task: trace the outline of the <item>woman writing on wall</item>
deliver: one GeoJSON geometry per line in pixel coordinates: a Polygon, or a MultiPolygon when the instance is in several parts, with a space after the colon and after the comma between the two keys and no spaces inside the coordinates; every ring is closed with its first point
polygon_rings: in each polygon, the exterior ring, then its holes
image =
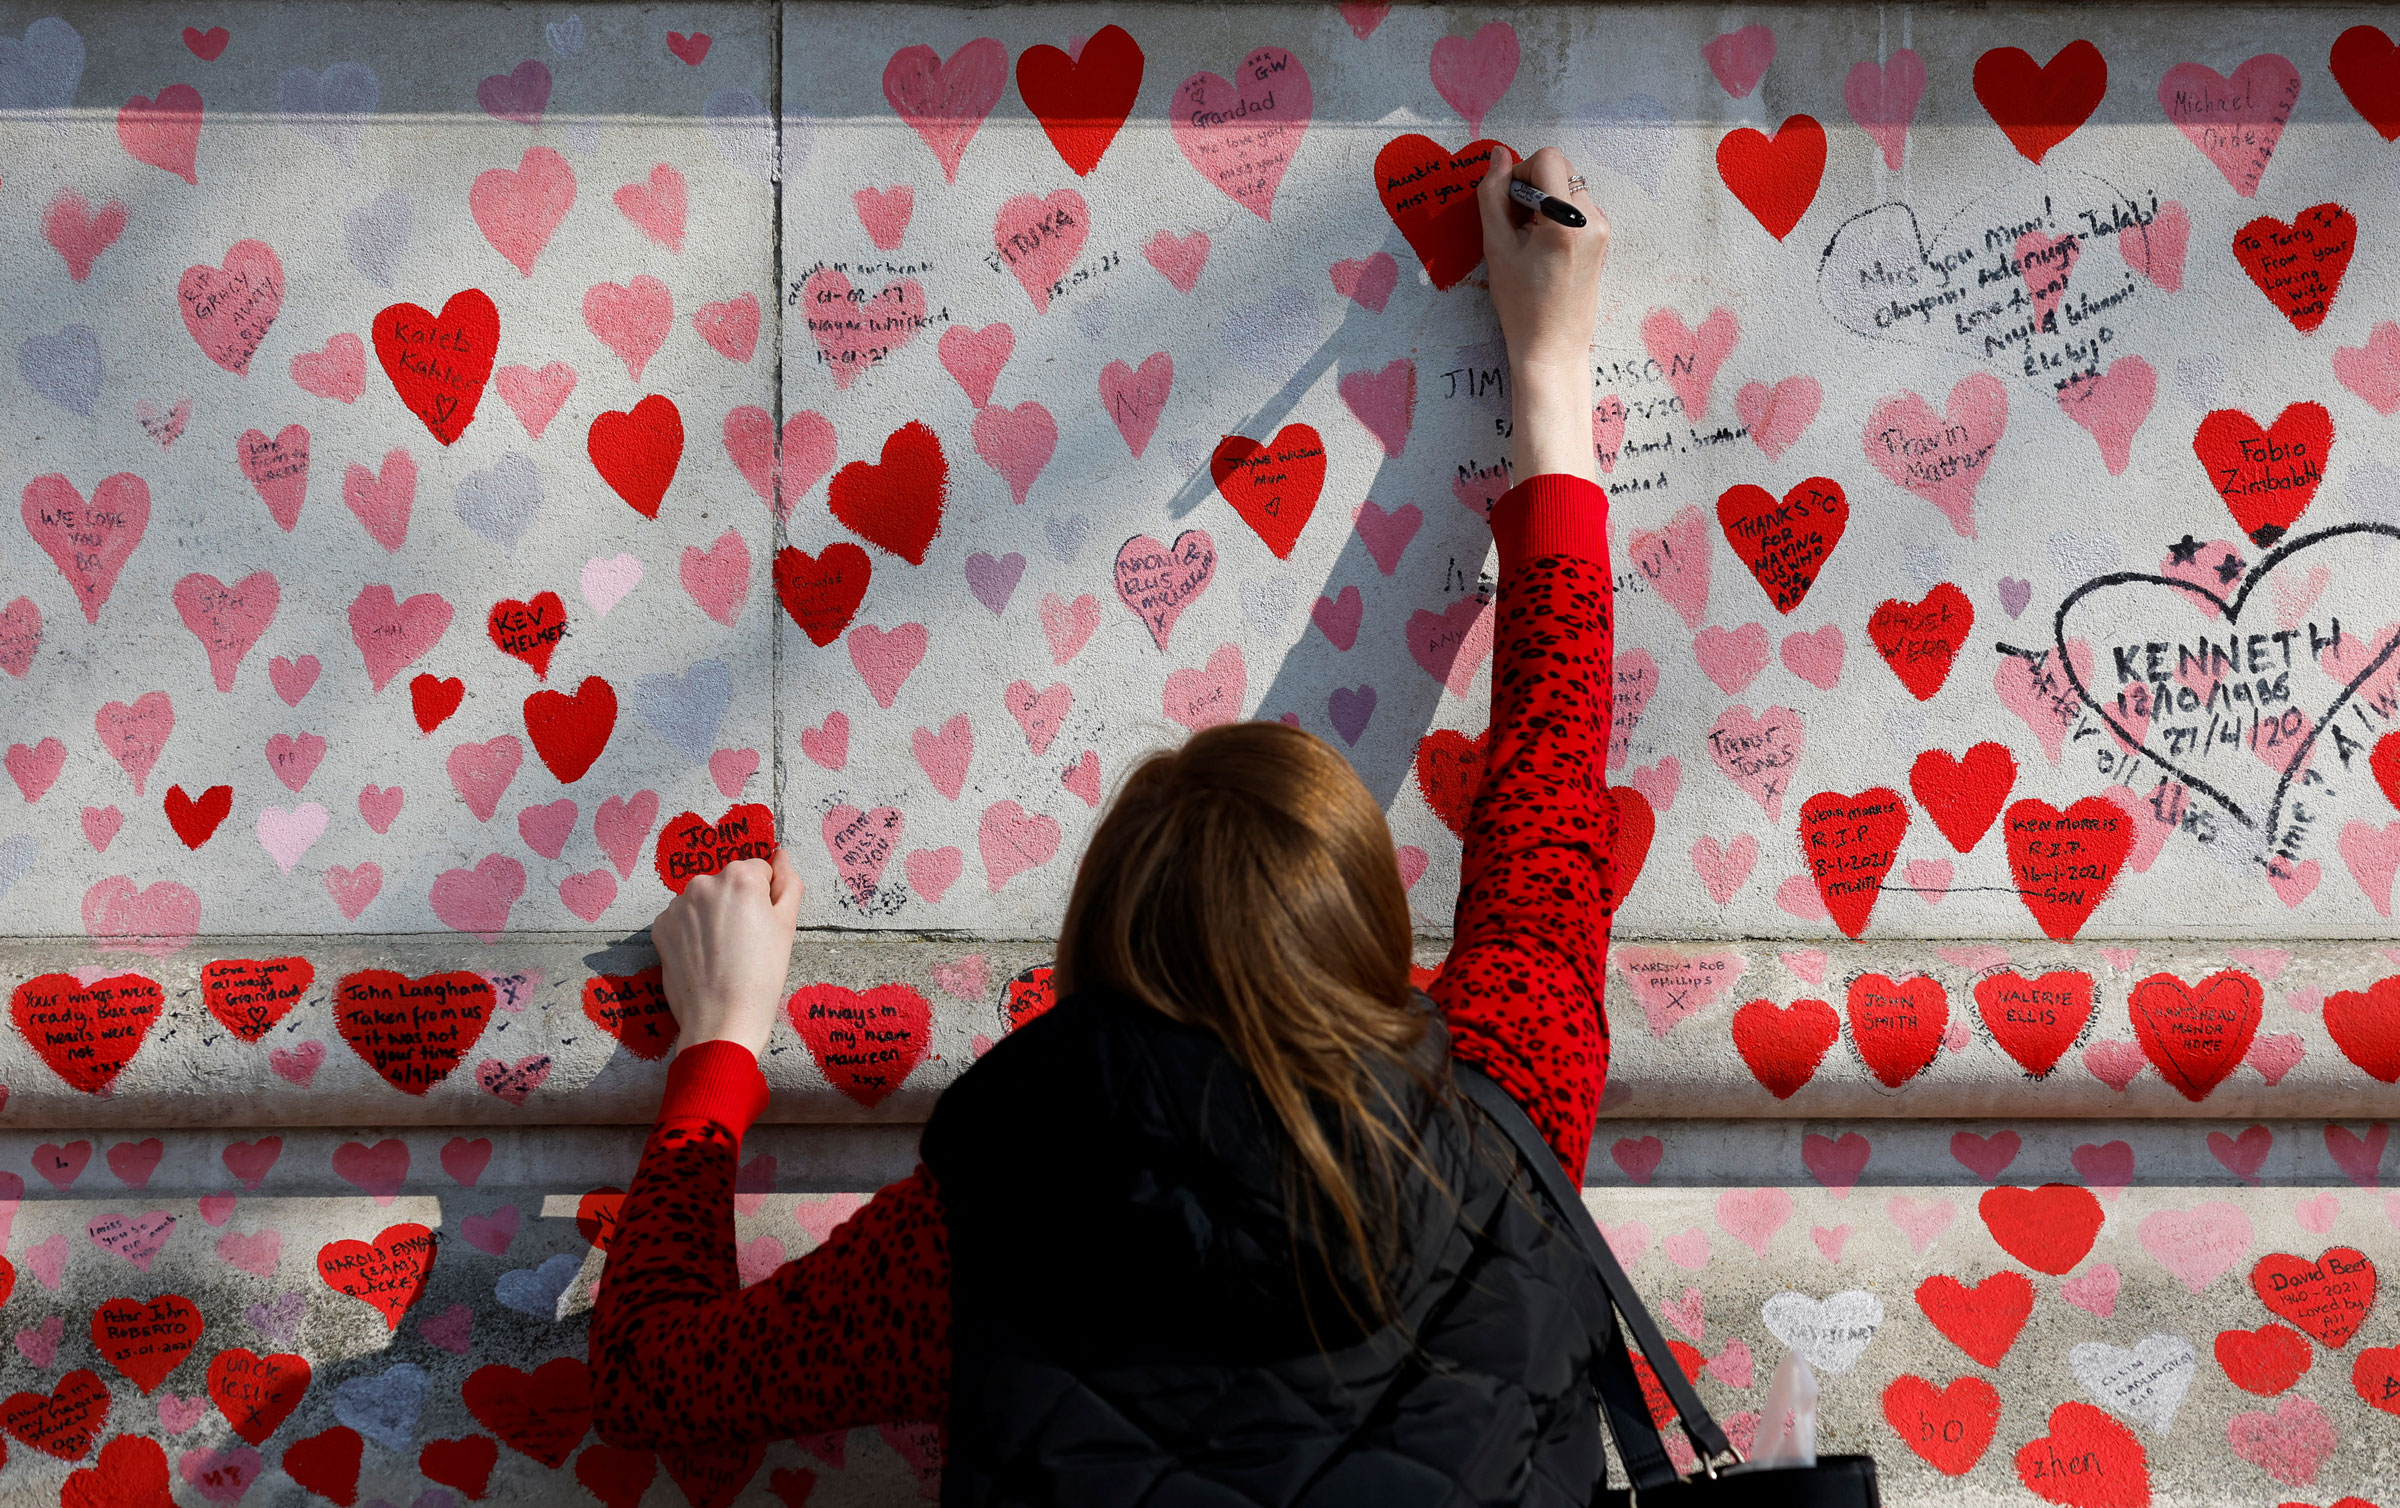
{"type": "Polygon", "coordinates": [[[1486,767],[1465,837],[1454,946],[1425,1000],[1410,988],[1410,915],[1382,811],[1342,758],[1313,736],[1271,721],[1211,728],[1134,771],[1083,856],[1057,949],[1058,1006],[997,1044],[940,1098],[911,1176],[883,1190],[816,1249],[746,1289],[737,1278],[732,1198],[741,1138],[768,1098],[758,1064],[783,992],[801,887],[784,855],[695,880],[653,927],[681,1037],[658,1120],[619,1218],[589,1340],[598,1428],[613,1443],[702,1452],[880,1422],[939,1420],[946,1426],[947,1503],[1587,1503],[1604,1470],[1590,1366],[1598,1293],[1574,1238],[1539,1216],[1525,1170],[1451,1083],[1453,1063],[1477,1066],[1520,1103],[1578,1184],[1608,1062],[1602,995],[1615,825],[1602,777],[1610,714],[1611,616],[1604,495],[1595,482],[1589,357],[1608,228],[1556,149],[1516,163],[1501,149],[1479,193],[1490,289],[1512,362],[1516,486],[1491,511],[1500,570],[1486,767]],[[1511,204],[1511,177],[1576,204],[1592,223],[1572,231],[1511,204]]]}

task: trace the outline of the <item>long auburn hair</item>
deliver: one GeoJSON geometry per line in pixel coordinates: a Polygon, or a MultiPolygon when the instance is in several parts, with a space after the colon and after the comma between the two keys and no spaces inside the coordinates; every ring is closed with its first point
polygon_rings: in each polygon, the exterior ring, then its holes
{"type": "Polygon", "coordinates": [[[1285,1202],[1295,1244],[1307,1233],[1354,1324],[1368,1314],[1391,1318],[1390,1278],[1405,1254],[1398,1183],[1404,1166],[1428,1172],[1396,1090],[1412,1084],[1429,1098],[1447,1092],[1447,1075],[1422,1061],[1428,1018],[1412,1004],[1410,914],[1382,809],[1344,759],[1316,736],[1276,721],[1217,725],[1141,763],[1117,796],[1084,855],[1062,927],[1055,980],[1061,996],[1092,987],[1119,990],[1176,1021],[1212,1029],[1247,1073],[1290,1143],[1285,1202]],[[1358,1254],[1354,1273],[1337,1271],[1336,1247],[1358,1254]]]}

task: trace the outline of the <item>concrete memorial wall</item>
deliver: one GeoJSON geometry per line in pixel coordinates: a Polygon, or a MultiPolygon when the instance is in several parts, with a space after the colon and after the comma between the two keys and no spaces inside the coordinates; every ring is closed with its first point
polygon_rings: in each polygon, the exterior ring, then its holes
{"type": "Polygon", "coordinates": [[[1592,356],[1620,604],[1608,777],[1621,822],[1611,1077],[1587,1195],[1711,1405],[1746,1439],[1786,1346],[1823,1375],[1823,1444],[1878,1454],[1892,1504],[2400,1504],[2400,1194],[2385,1191],[2400,1061],[2400,464],[2399,53],[2367,8],[583,5],[0,5],[0,478],[23,528],[0,556],[0,1443],[0,1504],[842,1504],[933,1496],[939,1436],[917,1420],[720,1457],[612,1451],[587,1432],[585,1315],[673,1040],[641,928],[690,873],[781,841],[807,880],[804,931],[737,1202],[744,1277],[804,1253],[911,1155],[940,1087],[1030,1010],[1082,841],[1141,754],[1229,718],[1289,718],[1335,742],[1387,804],[1429,965],[1441,957],[1490,689],[1490,502],[1509,485],[1509,389],[1466,196],[1491,142],[1567,149],[1616,227],[1592,356]]]}

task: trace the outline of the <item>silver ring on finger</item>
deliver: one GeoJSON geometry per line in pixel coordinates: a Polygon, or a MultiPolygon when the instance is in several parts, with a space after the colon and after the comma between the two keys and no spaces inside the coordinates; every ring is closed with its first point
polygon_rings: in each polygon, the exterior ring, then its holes
{"type": "Polygon", "coordinates": [[[1569,179],[1567,185],[1569,192],[1582,191],[1588,189],[1588,180],[1584,177],[1579,175],[1569,179]]]}

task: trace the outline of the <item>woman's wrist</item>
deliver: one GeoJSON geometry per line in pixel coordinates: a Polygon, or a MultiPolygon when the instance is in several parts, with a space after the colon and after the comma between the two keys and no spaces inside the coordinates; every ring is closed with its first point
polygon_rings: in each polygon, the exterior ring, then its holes
{"type": "Polygon", "coordinates": [[[1526,362],[1512,366],[1514,476],[1519,482],[1543,474],[1565,474],[1597,482],[1596,454],[1592,437],[1593,387],[1589,366],[1580,360],[1570,364],[1526,362]]]}

